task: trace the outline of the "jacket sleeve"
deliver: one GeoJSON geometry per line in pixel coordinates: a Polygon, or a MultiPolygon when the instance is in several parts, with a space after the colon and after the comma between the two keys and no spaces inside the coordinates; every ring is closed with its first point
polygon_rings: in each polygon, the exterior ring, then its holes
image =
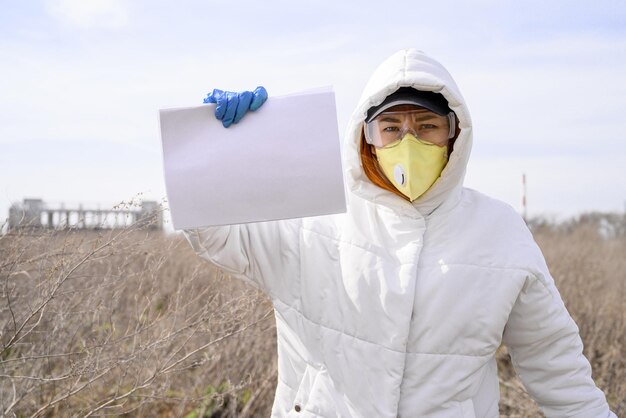
{"type": "Polygon", "coordinates": [[[295,267],[299,266],[299,235],[301,220],[297,219],[235,225],[220,226],[183,230],[184,234],[196,253],[222,270],[237,278],[245,281],[273,296],[280,296],[294,286],[288,286],[290,280],[294,279],[297,274],[295,267]]]}
{"type": "Polygon", "coordinates": [[[539,271],[529,275],[509,317],[503,337],[504,342],[508,346],[514,367],[527,390],[548,418],[566,417],[573,418],[607,418],[616,416],[609,410],[604,393],[595,384],[591,376],[591,367],[583,352],[583,347],[578,328],[566,309],[545,264],[539,271]]]}

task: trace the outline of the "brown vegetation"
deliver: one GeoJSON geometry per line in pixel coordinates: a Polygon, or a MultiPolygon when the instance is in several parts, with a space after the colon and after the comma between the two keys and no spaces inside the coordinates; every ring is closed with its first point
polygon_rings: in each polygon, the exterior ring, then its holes
{"type": "MultiPolygon", "coordinates": [[[[74,231],[11,234],[0,237],[0,414],[8,416],[91,416],[95,415],[185,417],[269,417],[276,378],[275,327],[270,303],[262,294],[224,275],[196,256],[183,238],[162,234],[135,226],[123,230],[82,233],[74,231]]],[[[596,379],[618,416],[626,412],[626,364],[623,353],[626,346],[626,281],[626,236],[621,232],[600,237],[596,222],[580,220],[557,228],[547,224],[534,224],[535,236],[542,249],[568,308],[578,324],[596,379]]],[[[533,417],[541,415],[516,378],[504,348],[499,352],[503,417],[533,417]]]]}

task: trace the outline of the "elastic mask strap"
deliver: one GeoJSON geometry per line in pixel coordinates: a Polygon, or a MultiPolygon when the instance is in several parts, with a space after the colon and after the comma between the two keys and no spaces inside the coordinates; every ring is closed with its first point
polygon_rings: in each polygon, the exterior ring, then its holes
{"type": "Polygon", "coordinates": [[[449,125],[449,130],[448,139],[453,139],[456,133],[456,117],[454,112],[451,112],[447,114],[449,125]]]}

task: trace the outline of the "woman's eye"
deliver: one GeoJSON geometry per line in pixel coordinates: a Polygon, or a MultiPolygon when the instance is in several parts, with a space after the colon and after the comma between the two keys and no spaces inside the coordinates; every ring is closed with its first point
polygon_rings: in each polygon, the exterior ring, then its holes
{"type": "Polygon", "coordinates": [[[398,127],[392,126],[387,127],[383,128],[383,132],[397,132],[399,130],[398,127]]]}
{"type": "Polygon", "coordinates": [[[421,126],[420,124],[420,129],[428,130],[437,129],[438,127],[436,125],[432,124],[422,124],[421,126]]]}

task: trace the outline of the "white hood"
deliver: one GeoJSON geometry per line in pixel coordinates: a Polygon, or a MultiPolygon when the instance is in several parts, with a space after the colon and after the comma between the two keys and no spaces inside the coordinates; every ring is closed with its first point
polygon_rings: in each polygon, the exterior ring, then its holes
{"type": "Polygon", "coordinates": [[[405,212],[415,212],[412,205],[424,216],[429,215],[444,203],[457,200],[461,189],[472,142],[472,128],[470,115],[463,98],[453,79],[442,65],[422,52],[414,49],[406,49],[395,53],[379,66],[369,80],[347,127],[344,146],[344,161],[347,185],[350,192],[358,197],[405,212]],[[379,104],[388,96],[401,87],[412,87],[418,90],[441,93],[457,116],[461,130],[448,163],[441,176],[427,192],[411,204],[398,196],[373,184],[367,177],[362,168],[359,151],[361,131],[368,109],[379,104]]]}

